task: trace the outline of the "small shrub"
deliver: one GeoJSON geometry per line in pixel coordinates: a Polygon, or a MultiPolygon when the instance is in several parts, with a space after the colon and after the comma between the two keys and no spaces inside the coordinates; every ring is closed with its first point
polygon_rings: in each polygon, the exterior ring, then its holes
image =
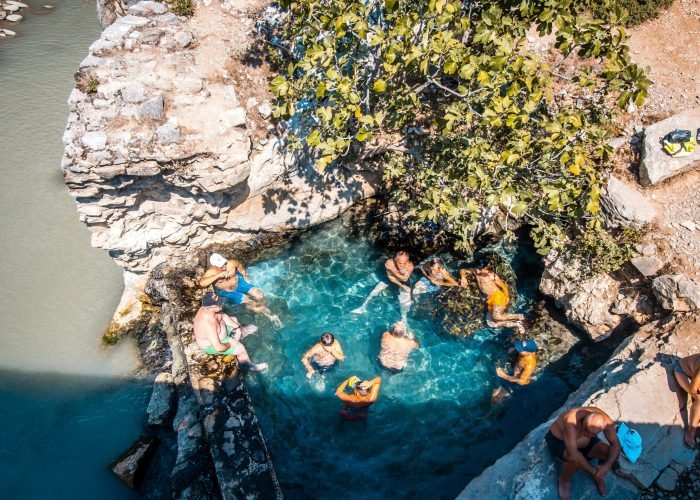
{"type": "Polygon", "coordinates": [[[96,94],[98,89],[99,83],[100,83],[98,79],[93,75],[91,75],[87,83],[86,84],[85,92],[88,94],[96,94]]]}
{"type": "Polygon", "coordinates": [[[170,5],[172,11],[176,14],[180,16],[191,16],[194,11],[193,0],[171,0],[170,5]]]}
{"type": "MultiPolygon", "coordinates": [[[[637,25],[647,20],[657,18],[663,9],[670,7],[674,0],[612,0],[611,5],[623,8],[628,11],[629,16],[626,23],[628,27],[637,25]]],[[[601,9],[605,8],[601,5],[597,10],[597,14],[603,14],[601,9]]]]}

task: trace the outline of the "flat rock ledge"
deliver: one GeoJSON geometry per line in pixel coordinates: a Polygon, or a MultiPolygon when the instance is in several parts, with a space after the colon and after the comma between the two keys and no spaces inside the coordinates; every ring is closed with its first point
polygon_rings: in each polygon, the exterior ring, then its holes
{"type": "MultiPolygon", "coordinates": [[[[700,351],[696,338],[700,332],[700,321],[697,317],[670,319],[665,325],[650,324],[625,341],[607,363],[589,377],[586,381],[549,420],[536,428],[510,452],[468,484],[457,498],[466,500],[478,498],[501,499],[531,499],[554,500],[558,498],[557,486],[560,467],[551,456],[544,441],[544,436],[555,418],[568,409],[579,406],[595,406],[604,410],[617,422],[625,422],[642,435],[644,450],[639,460],[633,465],[621,455],[618,469],[607,476],[608,498],[623,499],[638,498],[640,489],[646,489],[656,482],[661,488],[673,488],[670,480],[678,476],[666,471],[683,472],[693,463],[697,452],[683,445],[683,421],[679,409],[679,391],[672,374],[672,356],[682,357],[700,351]]],[[[599,498],[595,485],[585,472],[578,472],[572,480],[571,496],[576,499],[599,498]]]]}

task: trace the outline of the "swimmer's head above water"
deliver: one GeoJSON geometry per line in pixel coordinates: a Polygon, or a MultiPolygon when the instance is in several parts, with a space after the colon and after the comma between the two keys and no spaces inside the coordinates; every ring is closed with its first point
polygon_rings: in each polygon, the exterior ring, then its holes
{"type": "Polygon", "coordinates": [[[333,334],[329,332],[327,332],[322,334],[320,340],[321,344],[327,346],[331,346],[334,342],[335,339],[333,334]]]}

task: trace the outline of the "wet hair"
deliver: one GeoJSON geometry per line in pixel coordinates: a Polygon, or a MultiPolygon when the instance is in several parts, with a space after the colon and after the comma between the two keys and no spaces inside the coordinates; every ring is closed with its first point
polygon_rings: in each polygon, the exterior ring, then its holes
{"type": "Polygon", "coordinates": [[[359,381],[354,387],[354,389],[362,393],[362,394],[366,394],[370,392],[371,388],[371,387],[368,386],[366,381],[359,381]]]}
{"type": "Polygon", "coordinates": [[[444,265],[441,259],[437,258],[436,258],[431,261],[431,267],[434,266],[444,267],[444,265]]]}
{"type": "Polygon", "coordinates": [[[408,252],[401,250],[402,251],[398,251],[395,255],[395,258],[402,257],[400,256],[404,256],[408,257],[408,252]]]}
{"type": "Polygon", "coordinates": [[[321,343],[324,345],[328,346],[332,345],[335,339],[334,335],[330,332],[326,332],[321,335],[321,343]]]}
{"type": "Polygon", "coordinates": [[[407,328],[404,322],[400,321],[398,321],[392,325],[390,332],[393,336],[398,337],[404,337],[406,333],[407,329],[407,328]],[[397,331],[397,327],[400,327],[400,331],[397,331]]]}

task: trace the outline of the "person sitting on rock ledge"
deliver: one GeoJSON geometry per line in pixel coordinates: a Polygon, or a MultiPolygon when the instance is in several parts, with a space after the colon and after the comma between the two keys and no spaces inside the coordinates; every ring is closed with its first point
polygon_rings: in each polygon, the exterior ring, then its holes
{"type": "Polygon", "coordinates": [[[691,404],[688,416],[688,423],[684,436],[684,441],[687,446],[695,449],[696,443],[696,432],[700,423],[700,354],[695,354],[684,358],[675,357],[673,361],[674,367],[674,376],[681,389],[687,393],[691,399],[691,404]]]}
{"type": "Polygon", "coordinates": [[[622,449],[612,419],[603,411],[594,407],[580,407],[568,410],[556,419],[545,436],[546,444],[554,457],[564,461],[563,468],[559,481],[559,495],[562,500],[568,500],[570,496],[570,479],[578,470],[583,469],[592,476],[600,494],[604,497],[607,493],[607,487],[605,483],[605,476],[617,459],[622,449]],[[596,437],[601,431],[609,443],[609,445],[596,437]],[[594,467],[588,461],[593,458],[598,459],[598,466],[594,467]]]}
{"type": "Polygon", "coordinates": [[[210,266],[199,281],[200,288],[206,288],[212,284],[215,293],[235,304],[244,304],[252,311],[261,313],[268,317],[276,327],[281,327],[282,323],[277,315],[273,315],[267,306],[263,292],[250,283],[245,269],[241,262],[233,259],[229,260],[217,253],[213,253],[209,258],[210,266]]]}
{"type": "Polygon", "coordinates": [[[246,366],[253,371],[261,371],[268,367],[267,363],[253,363],[250,359],[248,354],[240,339],[257,331],[257,327],[253,325],[241,326],[237,319],[224,313],[223,308],[223,299],[212,293],[206,293],[202,299],[202,305],[196,313],[193,324],[195,340],[198,346],[206,353],[212,355],[235,355],[239,363],[246,366]]]}
{"type": "Polygon", "coordinates": [[[311,360],[318,367],[320,371],[324,371],[330,368],[338,361],[345,361],[344,353],[339,342],[332,333],[326,332],[321,335],[320,341],[310,348],[302,357],[301,362],[306,367],[307,373],[307,378],[312,378],[316,371],[312,365],[311,360]]]}
{"type": "Polygon", "coordinates": [[[493,328],[502,327],[510,327],[514,328],[521,334],[525,334],[525,328],[523,324],[525,316],[521,314],[506,313],[506,309],[509,303],[509,292],[507,286],[496,273],[490,271],[485,263],[480,263],[474,268],[467,268],[459,270],[460,280],[460,286],[467,287],[467,275],[471,272],[476,279],[480,291],[487,296],[487,313],[486,322],[488,326],[493,328]]]}
{"type": "Polygon", "coordinates": [[[406,284],[414,270],[414,264],[410,261],[408,253],[404,251],[400,251],[396,253],[395,257],[387,259],[385,263],[385,267],[388,280],[397,285],[405,292],[410,292],[411,288],[406,284]]]}
{"type": "MultiPolygon", "coordinates": [[[[537,357],[536,353],[538,349],[536,343],[532,340],[527,340],[517,341],[514,348],[518,353],[518,360],[511,377],[500,367],[496,367],[496,374],[502,379],[508,382],[522,386],[527,385],[531,382],[533,374],[537,365],[537,357]]],[[[494,391],[492,398],[493,402],[500,402],[512,392],[508,390],[500,387],[494,391]]]]}
{"type": "Polygon", "coordinates": [[[368,415],[368,409],[377,399],[381,383],[381,378],[377,377],[368,381],[362,381],[356,376],[351,376],[340,384],[336,390],[336,396],[344,402],[345,404],[340,411],[340,416],[347,420],[353,420],[366,419],[368,415]],[[345,391],[347,387],[353,389],[353,394],[347,394],[345,391]]]}
{"type": "Polygon", "coordinates": [[[420,347],[420,344],[415,340],[413,335],[407,331],[406,324],[400,320],[392,326],[391,330],[384,332],[381,339],[381,350],[379,356],[379,361],[385,368],[395,371],[400,371],[404,369],[411,351],[420,347]]]}

